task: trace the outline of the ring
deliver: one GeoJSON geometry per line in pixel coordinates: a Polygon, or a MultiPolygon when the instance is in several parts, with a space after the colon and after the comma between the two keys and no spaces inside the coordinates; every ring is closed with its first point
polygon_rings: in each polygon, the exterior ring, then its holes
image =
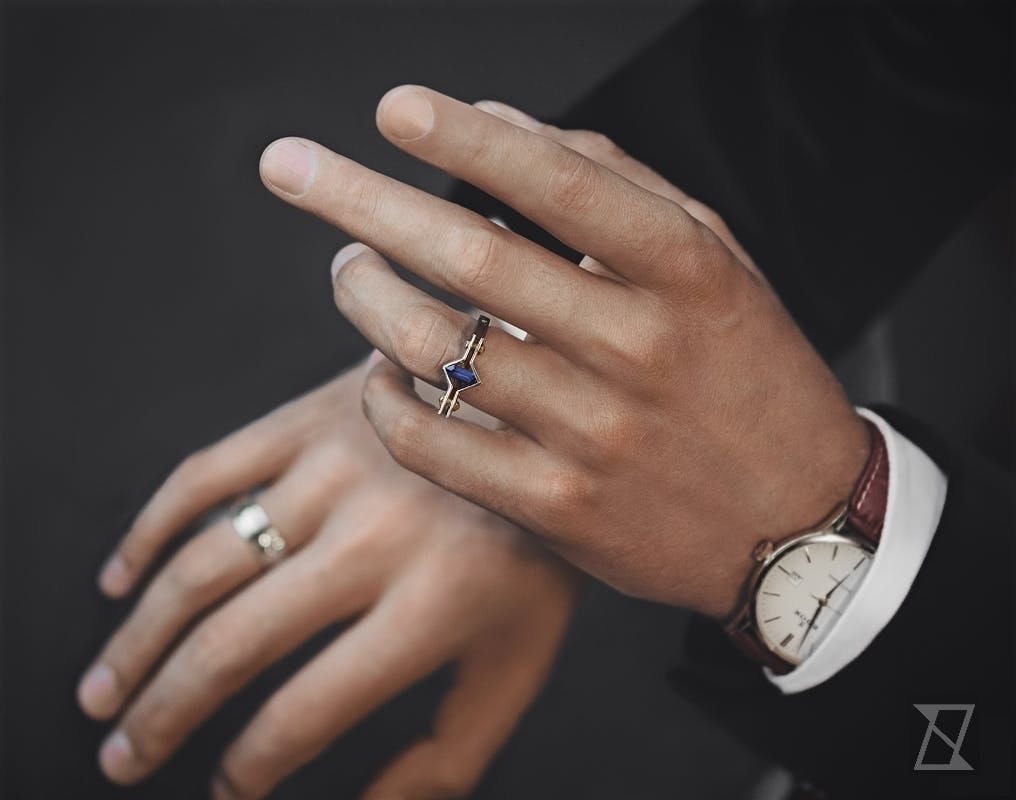
{"type": "Polygon", "coordinates": [[[286,542],[283,536],[272,524],[267,514],[261,505],[251,498],[243,498],[231,511],[230,516],[233,527],[239,537],[252,545],[260,559],[265,562],[275,561],[282,556],[286,547],[286,542]]]}
{"type": "Polygon", "coordinates": [[[460,408],[459,397],[462,391],[482,383],[474,366],[477,356],[483,351],[485,336],[491,320],[485,316],[480,316],[471,336],[467,342],[465,351],[460,359],[443,365],[443,371],[448,386],[438,405],[438,414],[447,418],[460,408]]]}

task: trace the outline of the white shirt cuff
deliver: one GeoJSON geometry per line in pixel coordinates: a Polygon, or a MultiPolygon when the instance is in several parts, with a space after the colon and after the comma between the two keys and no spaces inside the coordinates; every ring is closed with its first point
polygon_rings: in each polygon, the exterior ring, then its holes
{"type": "Polygon", "coordinates": [[[927,455],[877,415],[861,407],[857,412],[877,426],[885,440],[888,459],[888,497],[882,534],[868,573],[841,617],[825,639],[802,664],[786,675],[778,676],[765,667],[766,676],[784,693],[797,693],[818,685],[831,678],[862,653],[895,615],[916,578],[937,529],[946,497],[947,478],[927,455]]]}

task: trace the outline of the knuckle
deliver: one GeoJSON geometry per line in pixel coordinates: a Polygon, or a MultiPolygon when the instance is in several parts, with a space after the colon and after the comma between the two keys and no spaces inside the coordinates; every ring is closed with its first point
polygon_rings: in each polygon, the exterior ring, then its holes
{"type": "Polygon", "coordinates": [[[323,494],[327,495],[350,484],[359,473],[358,466],[347,449],[341,446],[336,442],[324,442],[310,449],[304,457],[306,465],[312,478],[323,491],[323,494]]]}
{"type": "Polygon", "coordinates": [[[211,582],[210,568],[205,560],[192,556],[186,548],[167,566],[162,577],[165,589],[177,603],[186,603],[192,598],[201,593],[203,588],[211,582]]]}
{"type": "Polygon", "coordinates": [[[573,151],[564,150],[559,164],[551,173],[544,199],[546,203],[559,210],[569,214],[579,214],[588,209],[597,193],[599,182],[599,175],[596,165],[589,159],[573,151]]]}
{"type": "Polygon", "coordinates": [[[191,674],[215,687],[228,687],[236,685],[242,674],[242,653],[232,643],[232,637],[218,625],[205,621],[194,633],[186,649],[185,662],[191,674]]]}
{"type": "Polygon", "coordinates": [[[411,410],[403,413],[394,419],[383,435],[384,444],[396,462],[403,466],[407,466],[417,461],[425,446],[425,433],[428,426],[419,410],[411,410]]]}
{"type": "Polygon", "coordinates": [[[364,415],[376,426],[378,435],[384,440],[384,432],[378,422],[381,415],[377,412],[381,409],[385,395],[391,388],[389,377],[375,370],[371,370],[365,379],[361,392],[361,405],[364,415]]]}
{"type": "Polygon", "coordinates": [[[350,564],[372,564],[376,554],[372,546],[375,542],[377,527],[369,525],[362,528],[345,532],[339,537],[333,537],[317,550],[317,557],[308,568],[309,580],[329,596],[333,596],[336,583],[336,575],[348,574],[350,564]]]}
{"type": "Polygon", "coordinates": [[[130,717],[124,723],[130,742],[135,762],[146,770],[158,764],[165,756],[169,743],[173,741],[179,722],[175,705],[166,698],[148,699],[142,708],[131,713],[130,717]]]}
{"type": "Polygon", "coordinates": [[[365,252],[355,256],[345,263],[342,268],[337,274],[333,282],[333,297],[338,308],[345,309],[356,297],[355,288],[363,283],[368,273],[373,272],[375,268],[375,262],[365,252]]]}
{"type": "Polygon", "coordinates": [[[462,144],[462,152],[463,160],[479,164],[494,163],[501,161],[504,155],[505,143],[501,137],[493,136],[469,136],[462,144]]]}
{"type": "Polygon", "coordinates": [[[581,130],[575,132],[580,139],[584,150],[598,157],[615,158],[625,155],[623,151],[611,138],[599,131],[581,130]]]}
{"type": "Polygon", "coordinates": [[[359,219],[376,220],[383,210],[383,193],[376,175],[361,175],[358,170],[355,174],[347,176],[343,197],[351,212],[357,215],[359,219]]]}
{"type": "Polygon", "coordinates": [[[450,760],[446,760],[440,765],[434,781],[437,796],[444,798],[464,798],[470,796],[478,783],[480,776],[477,771],[461,765],[450,760]]]}
{"type": "Polygon", "coordinates": [[[457,230],[452,236],[450,252],[454,253],[457,262],[452,268],[457,278],[454,282],[463,288],[474,291],[483,290],[495,278],[500,247],[498,235],[493,229],[477,225],[473,225],[457,230]]]}
{"type": "Polygon", "coordinates": [[[612,403],[605,404],[594,414],[589,417],[586,429],[586,436],[589,440],[588,451],[601,454],[609,460],[616,460],[618,453],[627,452],[632,442],[638,438],[637,426],[632,415],[626,412],[622,406],[612,403]]]}
{"type": "Polygon", "coordinates": [[[592,351],[615,369],[639,376],[640,380],[658,375],[667,368],[673,358],[672,336],[667,325],[657,321],[659,314],[646,314],[635,325],[619,327],[602,333],[594,343],[592,351]]]}
{"type": "Polygon", "coordinates": [[[213,454],[211,448],[203,448],[186,456],[172,473],[167,483],[180,491],[186,492],[189,488],[202,484],[213,460],[213,454]]]}
{"type": "Polygon", "coordinates": [[[267,703],[259,714],[258,727],[255,733],[244,742],[248,757],[258,760],[270,759],[279,761],[280,757],[286,760],[295,760],[311,754],[316,748],[314,743],[299,723],[300,717],[291,710],[283,707],[279,701],[273,699],[267,703]]]}
{"type": "Polygon", "coordinates": [[[685,211],[692,217],[712,232],[718,233],[727,229],[726,223],[720,215],[712,207],[697,199],[692,197],[687,197],[681,204],[685,211]]]}
{"type": "Polygon", "coordinates": [[[626,364],[631,368],[644,375],[651,375],[664,368],[669,359],[670,349],[670,339],[660,333],[648,331],[639,331],[620,344],[622,348],[621,356],[626,364]]]}
{"type": "Polygon", "coordinates": [[[440,367],[447,349],[449,337],[444,329],[444,317],[430,305],[418,304],[408,309],[397,324],[396,335],[393,348],[399,362],[413,372],[427,374],[434,372],[440,367]]]}
{"type": "Polygon", "coordinates": [[[250,785],[250,779],[243,770],[238,769],[234,763],[233,759],[228,756],[220,764],[215,777],[215,791],[212,796],[217,800],[224,798],[231,800],[243,800],[258,797],[260,793],[250,785]]]}
{"type": "Polygon", "coordinates": [[[721,243],[719,237],[703,224],[699,224],[699,233],[689,244],[676,275],[684,303],[693,305],[719,307],[731,298],[739,271],[733,267],[736,259],[721,243]]]}
{"type": "Polygon", "coordinates": [[[549,528],[557,529],[570,522],[578,511],[586,507],[593,500],[595,493],[592,481],[589,477],[577,469],[559,469],[547,471],[542,477],[540,485],[540,498],[538,504],[541,510],[541,515],[547,522],[549,528]]]}

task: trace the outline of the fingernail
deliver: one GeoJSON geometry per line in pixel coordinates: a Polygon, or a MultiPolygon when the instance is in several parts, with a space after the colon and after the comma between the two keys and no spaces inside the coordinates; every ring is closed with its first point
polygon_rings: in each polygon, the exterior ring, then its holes
{"type": "Polygon", "coordinates": [[[411,141],[422,137],[432,130],[435,119],[433,107],[427,98],[419,89],[409,86],[402,86],[391,90],[382,98],[378,108],[378,120],[393,137],[405,141],[411,141]]]}
{"type": "Polygon", "coordinates": [[[276,141],[265,150],[261,158],[260,171],[265,180],[280,190],[289,194],[299,196],[306,192],[313,178],[316,162],[314,154],[306,144],[297,139],[290,138],[276,141]]]}
{"type": "Polygon", "coordinates": [[[124,561],[119,556],[115,555],[109,558],[101,570],[98,581],[101,590],[108,595],[118,596],[124,593],[130,588],[131,576],[124,561]]]}
{"type": "Polygon", "coordinates": [[[385,357],[383,353],[377,349],[373,349],[366,360],[366,364],[369,369],[384,359],[385,357]]]}
{"type": "Polygon", "coordinates": [[[350,260],[368,249],[366,245],[360,242],[353,242],[340,249],[333,258],[330,269],[333,282],[342,267],[350,260]]]}
{"type": "Polygon", "coordinates": [[[99,754],[99,762],[106,775],[114,780],[128,780],[132,777],[135,770],[135,755],[131,744],[127,736],[122,731],[116,730],[108,737],[102,745],[99,754]]]}
{"type": "Polygon", "coordinates": [[[112,715],[117,710],[119,697],[116,675],[106,664],[100,662],[92,667],[81,680],[78,689],[78,700],[82,708],[91,715],[101,717],[112,715]]]}
{"type": "Polygon", "coordinates": [[[482,110],[525,128],[534,128],[541,125],[540,121],[520,110],[504,103],[490,100],[482,100],[475,103],[474,106],[482,110]]]}

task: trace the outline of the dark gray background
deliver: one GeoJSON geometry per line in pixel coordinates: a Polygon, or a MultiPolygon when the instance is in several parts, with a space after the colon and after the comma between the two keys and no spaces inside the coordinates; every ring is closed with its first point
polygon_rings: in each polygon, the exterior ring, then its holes
{"type": "MultiPolygon", "coordinates": [[[[393,150],[373,129],[373,109],[382,92],[399,82],[422,82],[468,100],[491,96],[545,115],[554,115],[679,15],[682,5],[614,3],[596,7],[523,3],[481,9],[420,2],[405,5],[276,7],[243,3],[134,8],[76,3],[72,7],[8,6],[3,47],[4,247],[3,774],[0,792],[7,799],[118,796],[98,775],[94,756],[105,728],[85,719],[73,702],[76,679],[125,609],[100,599],[93,582],[96,569],[132,515],[174,463],[191,451],[340,371],[366,348],[332,306],[327,265],[344,236],[272,198],[261,186],[256,165],[263,146],[281,134],[303,134],[397,177],[438,192],[446,179],[393,150]]],[[[661,677],[676,651],[683,618],[679,612],[628,601],[597,588],[584,601],[555,678],[483,784],[480,797],[739,797],[761,766],[667,690],[661,677]]],[[[439,676],[365,723],[279,791],[279,797],[347,797],[425,722],[443,678],[439,676]]],[[[197,797],[220,750],[267,692],[322,642],[318,640],[237,698],[153,779],[129,797],[197,797]]]]}
{"type": "MultiPolygon", "coordinates": [[[[280,135],[303,134],[401,179],[440,193],[447,179],[387,146],[373,128],[373,106],[387,88],[406,81],[425,83],[468,100],[490,97],[514,103],[540,116],[554,116],[684,12],[691,3],[482,2],[264,5],[252,2],[95,5],[79,1],[65,5],[37,2],[6,7],[2,24],[3,317],[2,321],[3,529],[0,538],[0,797],[199,797],[218,754],[263,697],[334,631],[271,671],[217,715],[157,777],[131,793],[114,790],[99,776],[94,755],[105,729],[83,717],[73,702],[76,679],[127,607],[101,600],[93,582],[100,562],[148,495],[179,458],[340,371],[367,349],[332,306],[327,266],[345,237],[268,195],[256,173],[263,146],[280,135]]],[[[587,593],[554,678],[481,787],[482,798],[740,798],[764,767],[668,691],[661,676],[677,654],[685,617],[675,610],[629,601],[599,587],[587,593]]],[[[1013,408],[1011,193],[1002,192],[984,204],[859,344],[836,365],[854,398],[895,403],[1011,469],[1014,443],[999,424],[1013,408]]],[[[346,797],[425,725],[444,676],[437,676],[363,724],[280,790],[278,797],[346,797]]]]}

